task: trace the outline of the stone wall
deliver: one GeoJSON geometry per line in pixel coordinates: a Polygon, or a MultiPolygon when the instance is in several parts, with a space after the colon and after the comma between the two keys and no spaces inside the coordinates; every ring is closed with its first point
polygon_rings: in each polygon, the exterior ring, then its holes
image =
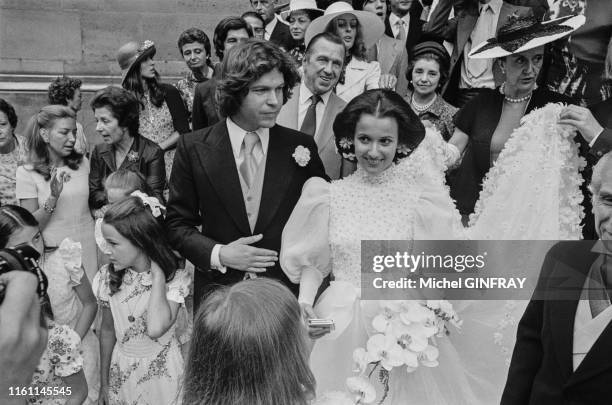
{"type": "Polygon", "coordinates": [[[178,34],[190,27],[197,27],[204,30],[212,40],[212,33],[218,21],[226,16],[237,15],[250,9],[249,0],[0,0],[0,97],[5,98],[15,106],[20,120],[17,131],[21,131],[28,118],[42,106],[46,104],[46,88],[54,77],[65,74],[81,78],[83,82],[84,104],[79,118],[86,130],[86,135],[96,142],[95,126],[88,103],[94,91],[106,85],[120,83],[120,70],[115,59],[116,50],[123,44],[132,40],[150,39],[157,44],[156,66],[163,80],[174,83],[185,68],[176,45],[178,34]]]}

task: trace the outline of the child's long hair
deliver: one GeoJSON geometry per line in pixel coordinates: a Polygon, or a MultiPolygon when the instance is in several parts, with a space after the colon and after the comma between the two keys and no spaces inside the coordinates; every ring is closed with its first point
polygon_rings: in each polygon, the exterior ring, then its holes
{"type": "MultiPolygon", "coordinates": [[[[140,250],[153,262],[157,263],[165,274],[167,283],[173,278],[178,265],[177,259],[170,247],[161,220],[154,217],[149,208],[147,208],[139,197],[130,196],[112,204],[106,212],[103,219],[104,224],[112,226],[124,237],[140,250]]],[[[121,286],[126,269],[118,270],[114,268],[113,264],[109,264],[109,270],[111,295],[116,293],[121,286]]]]}
{"type": "Polygon", "coordinates": [[[308,364],[309,352],[307,348],[305,326],[302,322],[301,310],[297,300],[287,288],[277,281],[265,278],[257,278],[240,282],[230,287],[224,287],[210,294],[200,308],[195,318],[193,333],[185,374],[183,392],[183,405],[214,405],[237,404],[262,405],[308,405],[314,395],[316,382],[308,364]]]}
{"type": "MultiPolygon", "coordinates": [[[[51,176],[51,171],[48,145],[41,136],[40,131],[43,128],[48,129],[52,128],[56,120],[60,119],[69,118],[76,119],[76,114],[72,109],[66,106],[58,105],[48,105],[44,107],[28,121],[24,134],[26,137],[27,148],[29,152],[27,161],[37,173],[41,174],[47,182],[51,176]]],[[[71,154],[63,159],[65,163],[71,170],[77,170],[82,161],[83,155],[73,150],[71,154]]]]}

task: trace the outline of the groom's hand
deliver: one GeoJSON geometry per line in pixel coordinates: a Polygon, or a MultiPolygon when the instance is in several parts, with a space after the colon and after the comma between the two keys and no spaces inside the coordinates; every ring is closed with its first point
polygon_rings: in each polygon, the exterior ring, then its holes
{"type": "Polygon", "coordinates": [[[278,260],[278,253],[275,251],[261,248],[257,248],[249,245],[259,241],[263,238],[262,234],[240,238],[220,248],[219,253],[220,262],[224,266],[233,268],[241,271],[258,273],[265,272],[268,267],[273,267],[278,260]]]}

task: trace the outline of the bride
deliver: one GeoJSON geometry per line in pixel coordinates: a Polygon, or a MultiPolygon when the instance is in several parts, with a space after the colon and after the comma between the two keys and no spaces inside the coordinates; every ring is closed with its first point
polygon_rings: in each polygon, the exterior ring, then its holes
{"type": "MultiPolygon", "coordinates": [[[[299,300],[306,318],[314,318],[330,311],[335,313],[336,330],[316,341],[311,356],[311,367],[317,381],[317,393],[344,390],[346,378],[354,374],[353,349],[364,345],[372,331],[372,305],[360,299],[361,240],[391,240],[481,238],[478,228],[488,231],[500,226],[494,219],[503,217],[494,199],[501,197],[485,184],[507,185],[512,171],[497,170],[485,181],[484,204],[495,209],[479,209],[482,219],[466,232],[445,184],[444,175],[447,149],[439,134],[425,128],[405,101],[393,91],[371,90],[352,100],[333,122],[338,149],[344,158],[357,160],[358,169],[353,175],[330,184],[319,178],[313,178],[305,183],[301,197],[284,229],[280,258],[281,266],[293,283],[300,283],[299,300]],[[312,309],[316,294],[324,278],[332,272],[334,279],[312,309]]],[[[404,367],[392,369],[386,404],[480,404],[494,403],[503,386],[506,369],[503,357],[495,355],[500,351],[494,323],[513,308],[505,302],[490,305],[485,302],[457,302],[456,306],[469,327],[438,342],[440,366],[432,368],[421,367],[409,375],[404,367]]],[[[516,168],[518,160],[525,158],[522,148],[537,152],[537,145],[547,143],[570,145],[570,141],[554,132],[548,140],[529,135],[541,131],[557,119],[558,105],[555,110],[543,111],[532,121],[541,128],[532,128],[508,143],[508,153],[499,156],[498,167],[516,168]]],[[[578,173],[576,148],[547,148],[555,156],[566,154],[569,158],[553,160],[558,164],[550,166],[550,173],[558,172],[570,161],[575,163],[574,171],[578,173]]],[[[556,224],[560,218],[552,213],[543,219],[556,224]]],[[[312,329],[312,337],[321,337],[321,330],[312,329]]],[[[558,195],[559,190],[554,188],[546,191],[558,195]]],[[[535,202],[547,196],[532,196],[535,202]]],[[[525,187],[534,186],[532,180],[525,187]]]]}

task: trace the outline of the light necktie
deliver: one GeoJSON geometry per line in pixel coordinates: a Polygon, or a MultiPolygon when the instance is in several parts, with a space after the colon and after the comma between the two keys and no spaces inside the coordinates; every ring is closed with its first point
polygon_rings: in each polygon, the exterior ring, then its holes
{"type": "Polygon", "coordinates": [[[254,178],[255,178],[259,164],[256,154],[256,148],[259,143],[260,145],[260,139],[257,133],[253,132],[247,132],[242,143],[243,159],[240,165],[239,170],[245,182],[250,189],[254,178]]]}
{"type": "Polygon", "coordinates": [[[309,98],[311,103],[308,108],[300,129],[299,131],[309,135],[314,136],[316,131],[316,107],[319,102],[322,101],[321,97],[318,95],[313,95],[309,98]]]}
{"type": "Polygon", "coordinates": [[[395,24],[398,30],[398,35],[397,33],[396,39],[401,40],[403,43],[406,39],[405,24],[405,20],[401,19],[395,22],[397,23],[395,24]]]}
{"type": "MultiPolygon", "coordinates": [[[[493,29],[494,15],[493,11],[488,4],[483,6],[476,24],[470,36],[471,42],[470,50],[474,48],[494,35],[493,29]]],[[[488,59],[477,59],[469,58],[466,53],[464,57],[468,58],[467,67],[468,72],[471,77],[476,78],[481,76],[486,72],[488,65],[488,59]]]]}

